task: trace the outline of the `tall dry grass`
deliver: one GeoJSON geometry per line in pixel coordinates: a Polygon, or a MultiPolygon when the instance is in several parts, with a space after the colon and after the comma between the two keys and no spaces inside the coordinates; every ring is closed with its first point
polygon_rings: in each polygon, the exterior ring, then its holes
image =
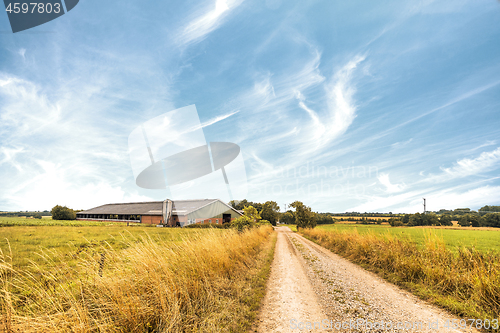
{"type": "Polygon", "coordinates": [[[148,238],[124,250],[119,251],[103,247],[101,253],[96,256],[90,256],[76,267],[68,267],[51,261],[52,254],[46,254],[47,264],[42,267],[33,267],[28,271],[15,271],[9,263],[8,255],[0,265],[2,289],[0,297],[3,329],[8,332],[237,332],[247,330],[251,324],[262,297],[267,273],[262,267],[268,267],[272,258],[273,243],[272,228],[263,227],[245,232],[206,230],[198,236],[176,243],[162,243],[148,238]]]}
{"type": "Polygon", "coordinates": [[[454,252],[446,248],[443,241],[429,232],[423,246],[418,246],[410,240],[400,239],[390,235],[383,236],[371,234],[361,235],[356,232],[343,232],[300,229],[304,236],[352,261],[381,274],[390,281],[403,286],[420,296],[450,310],[454,313],[465,317],[477,319],[499,319],[500,313],[500,254],[493,252],[489,253],[478,251],[473,248],[461,248],[454,252]]]}

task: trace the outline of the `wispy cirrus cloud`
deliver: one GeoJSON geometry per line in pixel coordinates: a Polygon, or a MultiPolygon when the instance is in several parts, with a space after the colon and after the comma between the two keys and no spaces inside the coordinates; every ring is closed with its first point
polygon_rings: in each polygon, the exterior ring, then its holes
{"type": "Polygon", "coordinates": [[[217,29],[220,25],[223,18],[232,10],[239,6],[243,0],[216,0],[213,8],[191,20],[180,32],[177,38],[177,43],[181,45],[188,45],[202,40],[211,32],[217,29]]]}
{"type": "Polygon", "coordinates": [[[241,111],[237,110],[226,114],[215,117],[206,121],[201,124],[201,128],[210,126],[226,119],[240,112],[241,111]]]}
{"type": "Polygon", "coordinates": [[[306,99],[300,91],[295,92],[299,107],[307,112],[311,119],[309,126],[310,140],[314,142],[314,147],[313,151],[319,150],[344,134],[355,119],[357,107],[354,98],[354,94],[356,90],[355,84],[352,80],[354,72],[361,62],[365,60],[366,56],[357,55],[338,70],[333,76],[328,83],[324,84],[324,92],[326,100],[326,109],[321,112],[316,112],[306,105],[306,99]]]}
{"type": "Polygon", "coordinates": [[[459,178],[478,175],[494,170],[500,167],[500,147],[492,151],[481,153],[477,158],[466,158],[459,160],[451,167],[446,168],[441,166],[442,173],[431,175],[424,181],[431,182],[443,182],[459,178]]]}

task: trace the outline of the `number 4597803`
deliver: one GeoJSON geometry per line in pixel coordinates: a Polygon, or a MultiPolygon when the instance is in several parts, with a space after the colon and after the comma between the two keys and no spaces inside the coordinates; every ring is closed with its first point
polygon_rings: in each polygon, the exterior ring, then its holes
{"type": "Polygon", "coordinates": [[[49,13],[49,14],[53,12],[57,14],[61,12],[61,3],[55,3],[53,4],[49,3],[43,4],[45,3],[10,3],[5,10],[9,13],[37,13],[41,14],[45,13],[49,13]]]}

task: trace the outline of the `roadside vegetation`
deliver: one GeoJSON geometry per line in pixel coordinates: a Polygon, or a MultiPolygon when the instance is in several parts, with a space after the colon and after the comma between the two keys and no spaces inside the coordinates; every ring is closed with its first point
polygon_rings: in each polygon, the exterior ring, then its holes
{"type": "MultiPolygon", "coordinates": [[[[473,246],[451,249],[446,246],[444,240],[429,232],[420,243],[414,241],[412,235],[408,237],[385,232],[384,234],[370,232],[362,233],[353,228],[349,231],[340,229],[336,225],[326,229],[305,229],[299,230],[304,236],[340,255],[366,268],[376,272],[391,282],[400,285],[421,297],[447,309],[456,314],[466,318],[500,319],[500,253],[495,251],[480,251],[473,246]]],[[[385,228],[373,225],[372,230],[394,230],[395,228],[385,228]]],[[[420,230],[417,228],[396,228],[402,230],[420,230]]],[[[495,231],[489,231],[495,234],[497,242],[499,234],[495,231]]]]}
{"type": "Polygon", "coordinates": [[[273,254],[275,236],[271,227],[265,226],[239,232],[235,230],[125,227],[110,226],[64,227],[47,226],[0,228],[1,236],[12,240],[1,243],[0,274],[0,298],[1,314],[0,331],[11,332],[151,332],[155,331],[212,332],[238,332],[248,330],[254,321],[263,296],[273,254]]]}

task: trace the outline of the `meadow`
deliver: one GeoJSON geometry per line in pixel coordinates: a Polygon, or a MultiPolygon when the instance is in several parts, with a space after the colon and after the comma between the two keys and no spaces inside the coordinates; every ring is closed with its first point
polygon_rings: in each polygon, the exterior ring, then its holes
{"type": "Polygon", "coordinates": [[[339,223],[340,224],[319,225],[315,227],[321,230],[345,232],[355,232],[361,235],[371,234],[376,235],[390,235],[401,239],[405,239],[413,242],[422,247],[429,239],[436,238],[444,243],[447,248],[454,250],[464,247],[469,247],[474,248],[480,251],[495,251],[500,252],[500,229],[492,228],[487,229],[466,227],[467,228],[453,227],[392,227],[386,224],[380,225],[370,225],[339,223]]]}
{"type": "Polygon", "coordinates": [[[118,250],[127,248],[134,243],[143,241],[150,238],[157,241],[180,242],[191,237],[195,237],[204,231],[193,229],[167,228],[159,228],[149,225],[119,223],[108,223],[89,221],[59,221],[16,218],[0,218],[0,252],[10,257],[14,268],[24,268],[32,262],[40,264],[44,261],[42,254],[52,253],[55,259],[64,261],[69,264],[75,264],[78,258],[90,254],[94,254],[105,248],[110,248],[118,250]]]}
{"type": "Polygon", "coordinates": [[[215,332],[236,332],[248,330],[253,323],[264,294],[274,250],[275,235],[270,227],[257,228],[241,233],[228,229],[199,229],[159,228],[136,225],[127,227],[125,223],[112,223],[78,222],[74,225],[42,220],[38,226],[22,225],[34,222],[15,218],[5,221],[1,217],[0,226],[0,304],[1,308],[0,331],[13,332],[150,332],[154,331],[215,332]]]}

